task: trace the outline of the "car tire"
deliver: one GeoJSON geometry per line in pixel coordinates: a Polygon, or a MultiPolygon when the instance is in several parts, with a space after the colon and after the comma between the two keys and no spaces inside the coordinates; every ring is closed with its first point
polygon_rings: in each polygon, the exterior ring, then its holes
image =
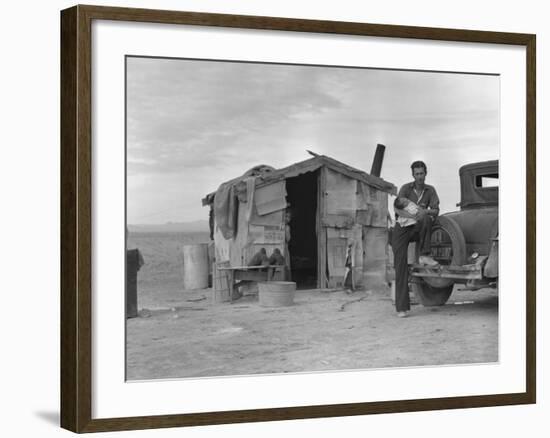
{"type": "MultiPolygon", "coordinates": [[[[455,220],[449,217],[443,216],[439,216],[433,226],[432,233],[438,229],[442,229],[447,233],[451,241],[452,249],[453,255],[452,253],[451,265],[460,266],[466,263],[466,244],[463,232],[455,220]]],[[[448,279],[429,277],[427,277],[423,280],[434,289],[443,289],[445,290],[450,287],[451,291],[454,283],[453,279],[448,279]]]]}
{"type": "MultiPolygon", "coordinates": [[[[441,306],[447,302],[453,290],[454,284],[454,280],[441,278],[427,277],[423,278],[417,277],[416,281],[411,283],[411,288],[422,305],[426,307],[441,306]]],[[[466,244],[464,236],[460,227],[453,218],[443,216],[439,216],[434,224],[432,232],[438,229],[443,229],[448,235],[451,241],[453,255],[452,253],[451,265],[463,265],[466,261],[466,244]]]]}
{"type": "Polygon", "coordinates": [[[411,283],[411,289],[420,302],[424,307],[441,306],[447,302],[453,290],[454,284],[444,287],[433,287],[420,278],[418,278],[418,282],[411,283]]]}

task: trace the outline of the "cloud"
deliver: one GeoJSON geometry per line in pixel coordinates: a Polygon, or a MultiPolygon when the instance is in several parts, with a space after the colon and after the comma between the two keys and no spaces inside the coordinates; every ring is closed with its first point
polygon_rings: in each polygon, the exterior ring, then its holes
{"type": "Polygon", "coordinates": [[[128,169],[129,173],[156,172],[176,172],[184,169],[238,163],[242,158],[240,144],[260,143],[265,145],[267,140],[262,133],[279,128],[284,129],[286,122],[302,115],[320,113],[327,109],[338,107],[339,102],[321,88],[322,74],[319,70],[292,69],[287,66],[276,66],[255,64],[208,62],[138,58],[128,58],[128,107],[128,169]]]}
{"type": "Polygon", "coordinates": [[[127,114],[128,204],[129,218],[149,215],[160,222],[202,219],[205,213],[197,200],[223,182],[260,163],[281,167],[308,158],[305,148],[328,155],[368,172],[377,142],[388,145],[382,176],[398,185],[408,180],[408,167],[412,159],[429,160],[430,176],[434,181],[450,178],[455,182],[443,184],[445,200],[454,198],[459,179],[449,175],[465,162],[493,158],[498,155],[499,135],[499,78],[494,76],[244,63],[144,58],[128,58],[127,79],[127,114]],[[178,208],[175,213],[157,213],[169,210],[172,205],[178,208]]]}

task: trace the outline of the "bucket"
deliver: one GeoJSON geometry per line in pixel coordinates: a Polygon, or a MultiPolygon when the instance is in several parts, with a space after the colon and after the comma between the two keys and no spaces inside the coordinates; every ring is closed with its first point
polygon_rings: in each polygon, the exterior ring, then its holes
{"type": "Polygon", "coordinates": [[[183,269],[183,286],[185,290],[203,289],[208,287],[208,244],[194,244],[192,245],[185,245],[182,247],[183,269]]]}
{"type": "Polygon", "coordinates": [[[268,307],[273,307],[290,306],[293,304],[296,287],[296,282],[276,281],[271,282],[262,282],[258,283],[259,293],[259,302],[261,306],[268,307]]]}

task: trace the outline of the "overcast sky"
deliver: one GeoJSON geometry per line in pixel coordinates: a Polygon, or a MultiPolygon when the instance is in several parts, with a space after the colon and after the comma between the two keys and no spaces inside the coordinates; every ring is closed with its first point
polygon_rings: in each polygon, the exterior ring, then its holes
{"type": "Polygon", "coordinates": [[[127,58],[127,208],[129,224],[183,222],[208,219],[208,210],[200,204],[203,196],[217,188],[220,183],[237,176],[257,164],[268,164],[277,168],[310,158],[305,149],[329,156],[369,173],[377,142],[387,146],[381,177],[399,186],[411,180],[410,163],[415,160],[424,160],[428,167],[427,182],[435,186],[440,196],[442,212],[454,210],[459,198],[458,168],[467,162],[495,159],[499,157],[499,78],[495,76],[449,73],[418,72],[169,59],[127,58]]]}

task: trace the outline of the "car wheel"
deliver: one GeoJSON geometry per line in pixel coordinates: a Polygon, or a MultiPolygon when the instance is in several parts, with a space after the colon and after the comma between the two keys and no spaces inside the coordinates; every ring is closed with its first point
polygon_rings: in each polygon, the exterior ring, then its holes
{"type": "Polygon", "coordinates": [[[447,302],[453,290],[453,284],[443,287],[434,287],[427,283],[422,279],[418,278],[418,282],[411,283],[412,290],[422,305],[426,307],[435,306],[442,306],[447,302]]]}
{"type": "MultiPolygon", "coordinates": [[[[437,261],[443,265],[447,265],[462,266],[466,261],[466,242],[462,230],[455,220],[449,217],[443,216],[439,216],[433,226],[431,238],[432,242],[432,254],[437,261]]],[[[451,292],[454,281],[450,279],[431,277],[425,277],[425,282],[434,289],[441,289],[450,287],[451,292]]]]}

